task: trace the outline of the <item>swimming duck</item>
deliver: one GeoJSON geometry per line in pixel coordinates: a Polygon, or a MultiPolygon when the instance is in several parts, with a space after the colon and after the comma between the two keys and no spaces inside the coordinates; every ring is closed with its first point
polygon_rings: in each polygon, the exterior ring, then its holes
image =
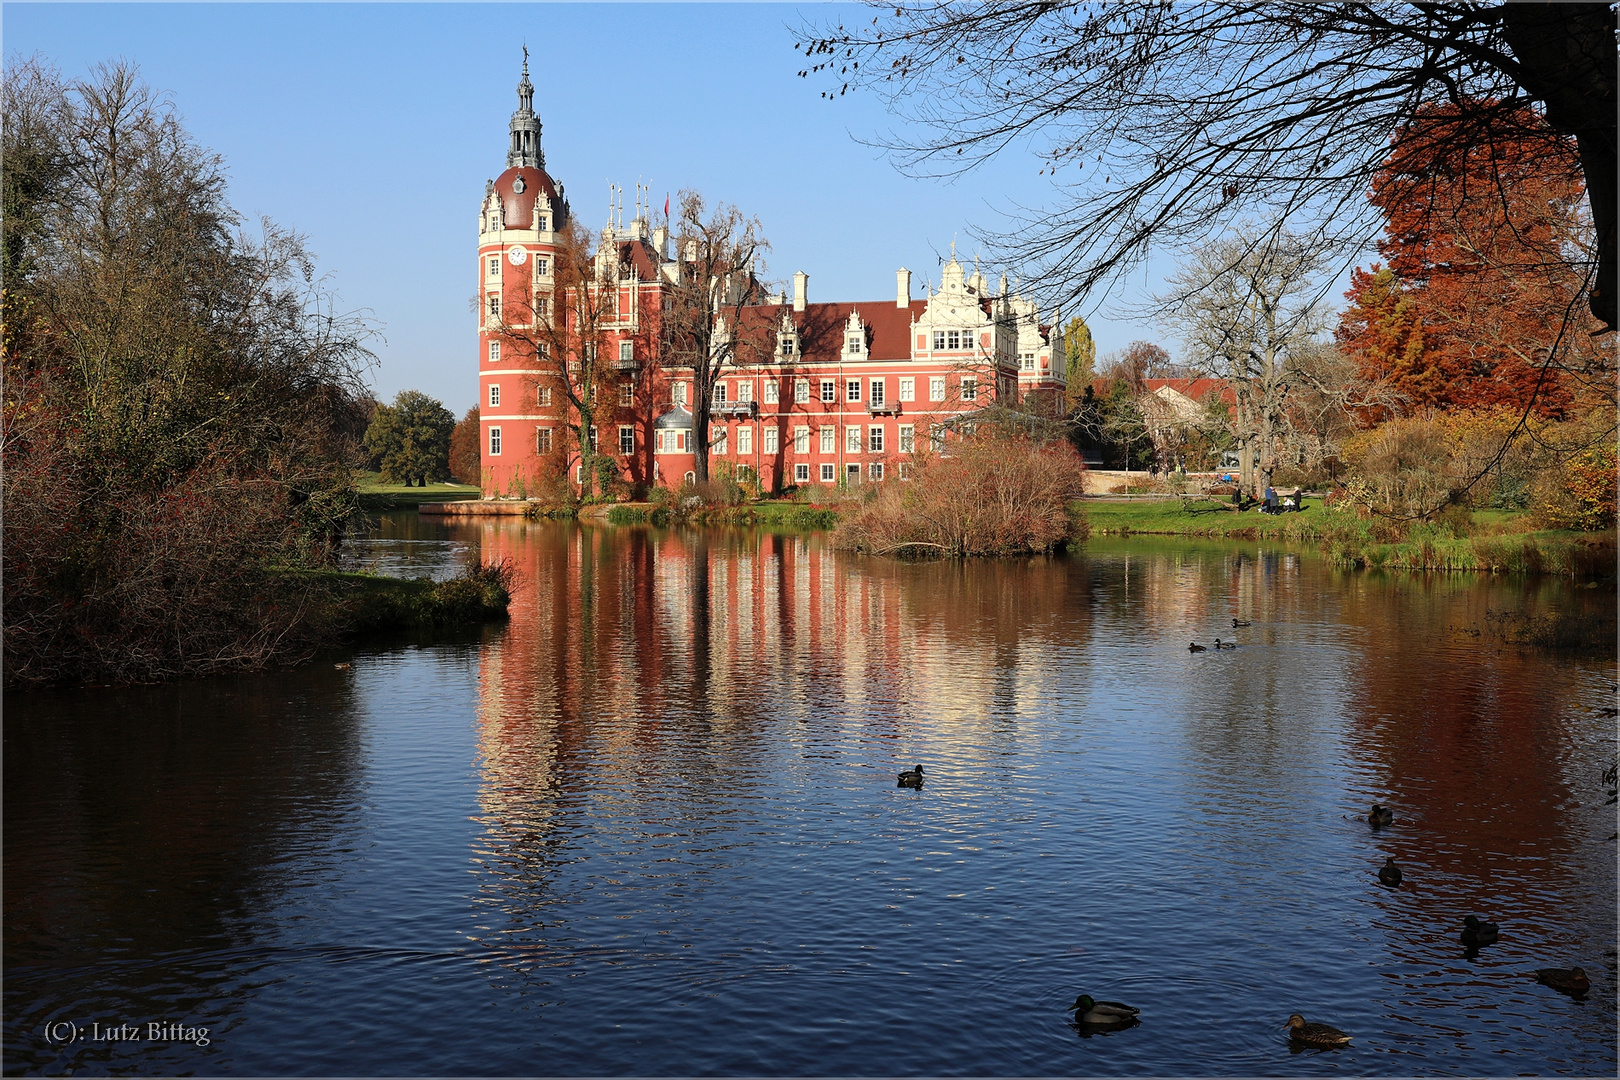
{"type": "Polygon", "coordinates": [[[1497,924],[1480,921],[1475,915],[1467,915],[1463,921],[1464,927],[1460,936],[1463,945],[1470,948],[1498,942],[1499,928],[1497,924]]]}
{"type": "Polygon", "coordinates": [[[1216,638],[1214,643],[1216,650],[1227,649],[1234,649],[1237,647],[1235,643],[1223,642],[1218,638],[1216,638]]]}
{"type": "Polygon", "coordinates": [[[1393,810],[1374,803],[1368,815],[1367,819],[1371,825],[1377,827],[1391,824],[1393,820],[1393,810]]]}
{"type": "Polygon", "coordinates": [[[351,668],[353,664],[346,662],[341,663],[334,663],[334,668],[338,670],[347,670],[351,668]]]}
{"type": "Polygon", "coordinates": [[[1189,652],[1207,651],[1207,647],[1199,645],[1196,643],[1190,643],[1189,648],[1189,652]]]}
{"type": "Polygon", "coordinates": [[[1234,628],[1246,628],[1252,626],[1252,622],[1247,620],[1241,620],[1233,617],[1232,624],[1234,628]]]}
{"type": "Polygon", "coordinates": [[[911,770],[903,771],[898,774],[897,787],[920,787],[924,781],[923,768],[919,763],[911,770]]]}
{"type": "Polygon", "coordinates": [[[1583,969],[1579,967],[1565,968],[1548,968],[1538,969],[1533,973],[1537,981],[1554,989],[1569,994],[1582,994],[1590,990],[1590,981],[1583,969]]]}
{"type": "Polygon", "coordinates": [[[1290,1029],[1290,1039],[1307,1045],[1328,1048],[1344,1046],[1350,1042],[1352,1037],[1341,1030],[1326,1024],[1307,1022],[1300,1014],[1293,1014],[1288,1018],[1286,1026],[1290,1029]]]}
{"type": "Polygon", "coordinates": [[[1088,1024],[1100,1024],[1123,1025],[1136,1021],[1140,1010],[1122,1003],[1097,1001],[1089,995],[1083,994],[1078,997],[1073,1005],[1069,1006],[1067,1011],[1073,1011],[1077,1022],[1088,1024]]]}
{"type": "Polygon", "coordinates": [[[1376,872],[1381,883],[1392,888],[1400,886],[1402,879],[1402,872],[1392,857],[1386,857],[1385,864],[1376,872]]]}

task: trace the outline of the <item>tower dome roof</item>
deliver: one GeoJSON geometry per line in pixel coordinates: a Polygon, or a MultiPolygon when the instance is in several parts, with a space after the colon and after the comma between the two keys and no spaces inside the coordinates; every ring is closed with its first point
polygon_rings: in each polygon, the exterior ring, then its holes
{"type": "Polygon", "coordinates": [[[553,228],[566,220],[566,208],[552,179],[543,169],[535,167],[512,167],[503,172],[494,182],[494,189],[500,194],[505,227],[517,229],[528,229],[533,227],[534,208],[539,195],[544,194],[551,204],[554,217],[553,228]]]}
{"type": "Polygon", "coordinates": [[[682,406],[677,403],[671,409],[654,420],[654,430],[685,429],[691,429],[693,421],[693,414],[682,406]]]}

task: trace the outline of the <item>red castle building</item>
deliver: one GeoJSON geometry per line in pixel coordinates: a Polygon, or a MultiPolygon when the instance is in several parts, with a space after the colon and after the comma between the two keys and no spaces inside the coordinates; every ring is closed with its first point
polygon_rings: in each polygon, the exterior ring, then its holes
{"type": "MultiPolygon", "coordinates": [[[[1055,327],[1040,324],[1036,305],[963,266],[952,251],[936,288],[913,300],[910,270],[898,269],[893,300],[811,304],[806,273],[794,273],[792,293],[745,309],[744,321],[770,338],[770,346],[723,370],[713,394],[710,468],[774,493],[790,487],[905,480],[918,455],[945,449],[946,422],[987,407],[1031,397],[1061,401],[1065,389],[1062,341],[1055,327]]],[[[564,475],[576,485],[582,477],[575,416],[547,347],[529,330],[551,317],[559,244],[572,215],[563,187],[547,173],[525,60],[504,173],[488,184],[479,215],[481,473],[484,497],[523,497],[564,475]]],[[[693,373],[665,357],[658,324],[666,293],[687,269],[672,255],[668,219],[658,227],[638,192],[635,215],[626,227],[621,206],[613,210],[596,249],[598,287],[616,292],[598,303],[610,385],[598,385],[590,441],[629,488],[676,487],[694,478],[693,373]]]]}

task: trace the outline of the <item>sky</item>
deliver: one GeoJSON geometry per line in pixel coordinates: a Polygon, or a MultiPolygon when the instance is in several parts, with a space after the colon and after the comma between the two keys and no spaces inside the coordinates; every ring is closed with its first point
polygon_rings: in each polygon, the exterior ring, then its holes
{"type": "MultiPolygon", "coordinates": [[[[469,303],[477,285],[476,216],[486,180],[502,172],[523,47],[527,43],[548,173],[565,185],[574,214],[595,230],[607,222],[609,183],[621,185],[629,220],[637,182],[651,185],[653,205],[687,187],[756,215],[772,245],[766,276],[784,282],[804,270],[811,301],[888,300],[894,296],[896,268],[910,268],[916,297],[950,252],[975,255],[975,231],[994,232],[1015,207],[1048,205],[1055,195],[1034,154],[1016,149],[954,181],[908,179],[864,141],[893,131],[897,122],[873,96],[859,93],[824,102],[820,82],[796,77],[804,58],[793,49],[793,28],[864,10],[831,4],[5,4],[0,12],[5,57],[41,55],[70,80],[86,77],[98,61],[131,60],[149,85],[167,95],[197,142],[224,157],[232,205],[250,222],[265,216],[304,235],[344,309],[367,311],[379,329],[370,383],[384,401],[405,389],[421,389],[460,414],[477,401],[477,328],[469,303]]],[[[1176,349],[1167,329],[1109,317],[1158,290],[1170,264],[1156,259],[1108,296],[1091,297],[1086,310],[1101,355],[1140,338],[1176,349]]],[[[984,263],[992,281],[1003,268],[984,263]]]]}

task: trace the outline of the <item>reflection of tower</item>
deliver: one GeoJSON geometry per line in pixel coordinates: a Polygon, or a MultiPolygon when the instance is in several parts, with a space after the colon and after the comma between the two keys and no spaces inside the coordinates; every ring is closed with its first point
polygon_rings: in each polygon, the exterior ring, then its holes
{"type": "Polygon", "coordinates": [[[557,237],[570,216],[560,188],[545,171],[540,121],[533,108],[533,91],[525,59],[517,89],[519,106],[510,119],[507,169],[487,184],[479,221],[478,260],[480,339],[481,470],[485,492],[504,491],[531,465],[538,432],[557,407],[541,397],[541,373],[531,345],[519,335],[501,333],[501,327],[526,328],[549,316],[557,237]]]}

